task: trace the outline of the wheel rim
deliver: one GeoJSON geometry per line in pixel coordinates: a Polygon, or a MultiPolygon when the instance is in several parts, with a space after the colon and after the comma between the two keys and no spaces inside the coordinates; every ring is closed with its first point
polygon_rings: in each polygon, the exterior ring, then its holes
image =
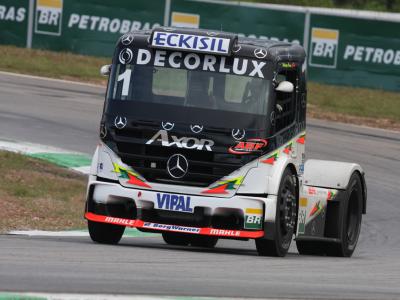
{"type": "Polygon", "coordinates": [[[347,239],[348,245],[352,245],[353,244],[357,241],[359,229],[359,204],[358,193],[357,189],[353,189],[350,196],[349,201],[347,214],[346,218],[347,232],[347,239]]]}
{"type": "Polygon", "coordinates": [[[296,209],[296,198],[293,191],[294,187],[288,178],[285,183],[281,192],[279,201],[280,223],[281,235],[285,238],[292,235],[295,223],[296,209]]]}

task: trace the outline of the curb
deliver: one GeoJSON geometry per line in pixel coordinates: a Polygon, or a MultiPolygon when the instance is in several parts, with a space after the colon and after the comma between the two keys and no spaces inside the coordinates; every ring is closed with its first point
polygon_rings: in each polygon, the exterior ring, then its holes
{"type": "Polygon", "coordinates": [[[87,175],[90,171],[91,157],[84,153],[74,152],[54,147],[37,144],[15,141],[6,140],[0,139],[0,150],[10,151],[11,152],[23,154],[28,156],[41,159],[62,167],[70,169],[87,175]]]}

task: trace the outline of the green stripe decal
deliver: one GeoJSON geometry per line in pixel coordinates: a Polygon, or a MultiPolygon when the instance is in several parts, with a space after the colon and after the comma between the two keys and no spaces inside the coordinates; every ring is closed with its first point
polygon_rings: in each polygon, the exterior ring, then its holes
{"type": "Polygon", "coordinates": [[[27,154],[30,156],[36,158],[42,159],[60,166],[68,168],[73,168],[77,167],[90,166],[91,164],[91,159],[89,156],[81,154],[58,153],[35,153],[33,154],[27,154]]]}

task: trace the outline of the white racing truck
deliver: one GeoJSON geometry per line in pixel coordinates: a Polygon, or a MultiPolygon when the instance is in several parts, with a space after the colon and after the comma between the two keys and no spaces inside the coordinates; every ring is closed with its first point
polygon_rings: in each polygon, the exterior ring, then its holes
{"type": "Polygon", "coordinates": [[[92,241],[100,243],[115,244],[119,242],[126,226],[135,227],[140,231],[161,233],[165,242],[174,245],[204,247],[214,247],[220,238],[243,240],[254,239],[258,253],[262,255],[285,256],[294,237],[300,254],[351,256],[359,238],[362,215],[366,213],[367,194],[363,171],[359,164],[305,159],[306,127],[306,103],[305,52],[301,45],[239,37],[232,33],[162,27],[149,31],[137,31],[126,34],[119,39],[111,65],[102,66],[101,73],[109,76],[108,85],[100,129],[100,142],[94,155],[88,185],[85,216],[92,241]]]}

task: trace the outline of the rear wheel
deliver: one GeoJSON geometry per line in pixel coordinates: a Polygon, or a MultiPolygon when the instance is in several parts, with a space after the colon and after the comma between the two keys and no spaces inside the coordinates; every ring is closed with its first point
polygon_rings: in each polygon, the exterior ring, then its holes
{"type": "Polygon", "coordinates": [[[118,244],[118,243],[121,239],[125,229],[125,226],[122,226],[110,224],[95,222],[88,220],[88,228],[91,239],[95,242],[103,244],[118,244]]]}
{"type": "Polygon", "coordinates": [[[188,246],[190,242],[190,236],[186,234],[178,233],[167,232],[163,232],[162,235],[163,238],[166,243],[172,245],[184,246],[188,246]]]}
{"type": "Polygon", "coordinates": [[[362,205],[363,199],[361,179],[358,173],[353,173],[350,179],[346,193],[346,198],[343,204],[339,223],[340,243],[326,243],[326,252],[328,256],[350,257],[353,253],[357,244],[360,232],[362,217],[362,205]]]}
{"type": "Polygon", "coordinates": [[[218,238],[216,237],[204,236],[192,236],[191,241],[191,245],[196,247],[213,248],[215,247],[218,241],[218,238]]]}
{"type": "Polygon", "coordinates": [[[284,172],[280,184],[277,200],[276,214],[274,230],[274,240],[260,239],[256,239],[256,247],[259,255],[266,256],[278,256],[282,257],[286,255],[290,246],[294,231],[297,215],[297,203],[296,182],[293,173],[288,167],[284,172]]]}

